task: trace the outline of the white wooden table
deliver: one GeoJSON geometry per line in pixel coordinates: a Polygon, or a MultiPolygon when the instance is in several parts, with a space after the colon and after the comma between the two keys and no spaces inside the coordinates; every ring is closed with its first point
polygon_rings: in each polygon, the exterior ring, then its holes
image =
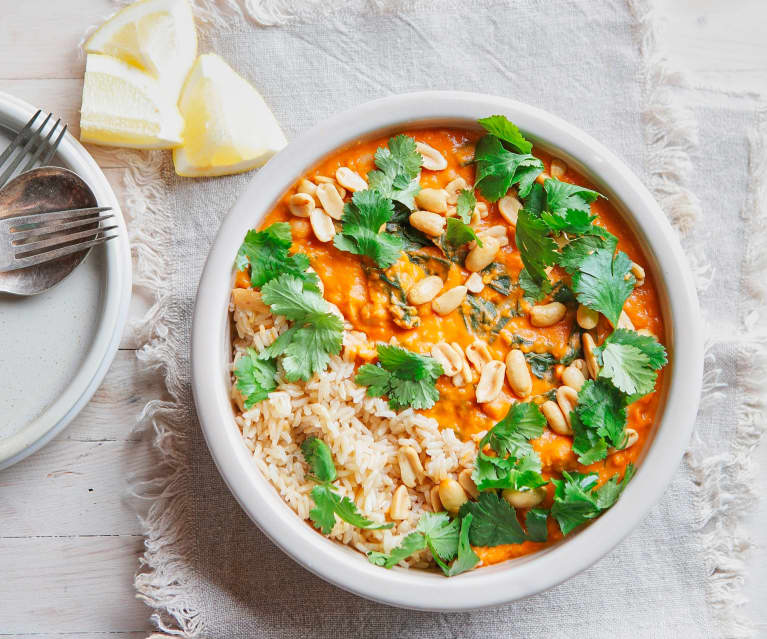
{"type": "MultiPolygon", "coordinates": [[[[139,639],[148,635],[148,609],[134,597],[132,579],[142,547],[141,528],[124,496],[129,475],[150,468],[154,460],[150,445],[130,432],[142,404],[162,391],[158,378],[142,369],[134,355],[135,342],[129,330],[124,337],[113,366],[92,401],[66,431],[44,449],[18,465],[0,473],[0,637],[104,639],[139,639]]],[[[77,136],[84,61],[77,49],[84,30],[114,9],[111,0],[6,0],[0,27],[0,89],[61,115],[77,136]]],[[[696,79],[734,90],[757,90],[767,93],[767,2],[763,0],[658,0],[661,15],[668,19],[663,37],[673,61],[688,66],[696,79]]],[[[760,620],[762,633],[767,634],[767,582],[754,579],[747,584],[755,616],[760,620]]],[[[119,196],[124,168],[95,146],[91,149],[119,196]]],[[[767,554],[763,547],[754,554],[752,565],[767,566],[767,554]]],[[[763,477],[767,486],[767,445],[760,452],[763,477]]],[[[136,295],[131,314],[137,318],[146,304],[136,295]]],[[[767,526],[767,505],[763,504],[756,515],[767,526]]]]}

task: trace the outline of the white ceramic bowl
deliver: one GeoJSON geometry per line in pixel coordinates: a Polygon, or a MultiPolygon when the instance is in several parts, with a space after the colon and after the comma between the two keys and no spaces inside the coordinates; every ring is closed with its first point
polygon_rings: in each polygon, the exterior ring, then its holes
{"type": "Polygon", "coordinates": [[[194,316],[192,343],[193,386],[198,413],[208,446],[227,485],[247,513],[272,540],[300,564],[335,585],[365,597],[396,606],[433,610],[461,610],[499,605],[549,588],[586,569],[609,551],[634,528],[663,493],[675,473],[693,427],[701,386],[703,359],[702,335],[696,292],[685,258],[666,217],[644,185],[619,159],[586,133],[543,111],[505,98],[462,92],[425,92],[394,96],[367,103],[321,123],[289,145],[256,174],[223,223],[212,248],[201,279],[194,316]],[[478,118],[498,113],[508,116],[541,149],[554,151],[594,183],[613,203],[639,237],[657,281],[667,329],[666,339],[671,361],[665,384],[663,414],[635,475],[617,504],[592,524],[537,554],[472,571],[450,579],[435,573],[402,569],[384,570],[369,563],[362,554],[327,539],[297,517],[258,470],[238,431],[230,402],[227,365],[230,360],[227,314],[235,254],[247,230],[257,225],[294,181],[334,150],[361,138],[428,125],[475,127],[478,118]]]}

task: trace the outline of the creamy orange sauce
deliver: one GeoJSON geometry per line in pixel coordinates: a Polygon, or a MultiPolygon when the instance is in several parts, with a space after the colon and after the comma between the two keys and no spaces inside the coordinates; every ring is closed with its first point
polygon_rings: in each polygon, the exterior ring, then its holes
{"type": "MultiPolygon", "coordinates": [[[[559,360],[569,352],[573,333],[578,334],[574,311],[570,309],[563,320],[548,328],[533,328],[528,319],[529,303],[522,298],[522,291],[514,285],[508,298],[486,286],[479,297],[492,301],[509,320],[497,334],[474,335],[462,318],[471,311],[465,301],[461,309],[443,317],[434,313],[428,303],[416,308],[421,325],[407,331],[394,322],[388,287],[361,257],[337,250],[332,243],[322,243],[314,237],[308,219],[292,216],[286,203],[298,185],[290,189],[261,225],[261,229],[281,220],[292,224],[293,250],[306,253],[325,286],[325,298],[336,305],[355,329],[366,334],[371,342],[389,342],[394,336],[403,347],[427,355],[436,342],[457,342],[464,348],[479,338],[485,339],[494,358],[503,361],[515,339],[524,352],[551,353],[559,360]]],[[[599,473],[600,484],[617,473],[621,476],[628,464],[637,460],[651,432],[660,400],[656,392],[629,406],[627,426],[636,430],[640,438],[634,446],[587,467],[580,465],[571,449],[572,437],[555,434],[548,429],[532,445],[541,457],[544,478],[558,478],[564,469],[599,473]]],[[[512,402],[519,400],[505,382],[501,397],[488,405],[475,402],[473,383],[458,388],[444,375],[436,382],[441,396],[434,408],[421,412],[437,420],[441,428],[452,428],[463,440],[488,429],[505,416],[512,402]]],[[[469,184],[474,184],[474,165],[465,161],[471,158],[478,134],[462,130],[441,128],[409,131],[409,135],[438,149],[448,160],[448,169],[437,172],[422,170],[421,187],[442,188],[459,175],[469,184]]],[[[646,328],[663,341],[664,329],[658,295],[652,273],[648,268],[644,286],[635,288],[624,309],[637,330],[646,328]]],[[[388,137],[360,141],[329,156],[305,177],[334,176],[338,167],[347,166],[364,176],[374,168],[374,152],[387,144],[388,137]]],[[[460,264],[431,262],[416,264],[403,257],[386,272],[397,277],[404,289],[433,272],[445,279],[445,289],[464,283],[470,274],[460,264]]],[[[636,239],[609,201],[601,197],[591,206],[600,224],[619,238],[619,248],[640,265],[648,264],[636,239]]],[[[562,538],[557,524],[549,518],[549,542],[535,542],[476,549],[485,565],[534,552],[562,538]]],[[[514,284],[523,265],[515,246],[513,229],[509,228],[509,243],[494,260],[502,264],[514,284]]],[[[560,365],[552,376],[544,380],[533,376],[533,395],[540,395],[559,386],[560,365]]],[[[478,200],[488,203],[489,213],[476,230],[499,225],[508,226],[494,205],[487,202],[477,193],[478,200]]],[[[569,168],[561,180],[593,188],[589,182],[569,168]]],[[[613,330],[602,316],[597,331],[599,343],[613,330]]],[[[445,257],[437,247],[425,247],[418,252],[440,258],[445,257]]],[[[542,159],[548,173],[552,157],[534,149],[533,154],[542,159]]],[[[549,507],[553,500],[554,485],[547,485],[548,496],[542,507],[549,507]]],[[[235,286],[248,287],[247,274],[238,274],[235,286]]],[[[551,275],[553,280],[568,278],[565,272],[555,268],[551,275]]],[[[373,349],[359,357],[375,357],[373,349]]],[[[521,522],[525,513],[521,508],[518,512],[521,522]]],[[[663,384],[660,372],[658,386],[663,384]]]]}

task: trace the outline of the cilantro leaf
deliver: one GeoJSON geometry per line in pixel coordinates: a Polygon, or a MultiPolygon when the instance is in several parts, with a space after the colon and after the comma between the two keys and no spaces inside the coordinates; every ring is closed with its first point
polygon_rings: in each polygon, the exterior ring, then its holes
{"type": "Polygon", "coordinates": [[[258,288],[275,278],[283,273],[289,273],[308,283],[307,288],[318,290],[318,276],[314,273],[307,273],[306,269],[310,266],[308,257],[302,253],[288,254],[292,243],[291,228],[288,222],[277,222],[261,231],[249,230],[246,234],[235,260],[236,267],[241,271],[250,264],[251,272],[251,285],[258,288]]]}
{"type": "Polygon", "coordinates": [[[456,559],[446,572],[447,577],[452,577],[472,569],[479,563],[480,559],[476,554],[471,547],[469,539],[471,525],[473,520],[473,514],[467,514],[461,521],[457,553],[456,559]]]}
{"type": "Polygon", "coordinates": [[[617,476],[613,477],[600,488],[596,489],[598,478],[596,473],[587,474],[563,472],[563,480],[551,480],[555,487],[555,495],[551,513],[558,523],[563,534],[567,535],[576,527],[596,517],[614,504],[633,475],[635,467],[628,465],[622,481],[617,482],[617,476]]]}
{"type": "Polygon", "coordinates": [[[342,232],[334,237],[334,245],[340,250],[354,254],[368,256],[381,268],[387,268],[397,261],[404,246],[402,239],[397,236],[379,232],[379,229],[391,219],[393,212],[393,205],[390,199],[376,190],[367,189],[353,193],[352,201],[345,204],[342,220],[342,232]]]}
{"type": "Polygon", "coordinates": [[[642,336],[632,330],[616,329],[595,351],[596,357],[604,364],[598,376],[608,379],[619,389],[629,395],[643,396],[654,390],[658,370],[668,362],[665,349],[653,336],[642,336]]]}
{"type": "Polygon", "coordinates": [[[244,399],[243,404],[246,410],[268,397],[268,393],[276,389],[276,368],[274,362],[261,359],[254,349],[249,348],[246,354],[241,356],[235,365],[234,372],[237,387],[244,399]]]}
{"type": "Polygon", "coordinates": [[[614,253],[617,240],[613,243],[610,238],[615,241],[615,237],[605,231],[604,234],[609,237],[605,239],[599,235],[585,235],[572,240],[561,249],[561,253],[557,262],[561,266],[571,275],[575,273],[586,258],[598,249],[610,247],[610,252],[614,253]]]}
{"type": "Polygon", "coordinates": [[[294,325],[259,355],[261,359],[280,357],[287,381],[308,380],[315,373],[325,369],[329,361],[330,355],[338,354],[342,348],[343,324],[340,318],[332,312],[330,306],[319,293],[312,290],[306,290],[302,281],[293,275],[284,274],[262,286],[262,298],[274,314],[283,316],[293,321],[294,325]]]}
{"type": "Polygon", "coordinates": [[[540,283],[548,281],[548,277],[545,271],[545,267],[555,264],[558,258],[557,244],[549,235],[549,228],[539,217],[535,217],[524,208],[519,211],[516,229],[516,243],[527,274],[534,282],[540,283]]]}
{"type": "Polygon", "coordinates": [[[333,482],[336,478],[336,470],[330,449],[326,443],[320,439],[314,436],[309,436],[301,445],[301,451],[315,478],[321,482],[333,482]]]}
{"type": "Polygon", "coordinates": [[[519,273],[518,284],[523,290],[525,299],[533,303],[542,301],[552,290],[552,286],[548,278],[540,282],[535,281],[524,267],[519,273]]]}
{"type": "Polygon", "coordinates": [[[357,527],[368,529],[387,529],[393,527],[393,523],[376,523],[361,514],[352,500],[347,497],[342,497],[334,491],[331,483],[336,477],[336,471],[331,452],[327,444],[315,437],[309,437],[301,445],[302,453],[313,474],[314,479],[320,483],[312,489],[311,493],[315,506],[310,512],[310,519],[323,534],[329,534],[334,527],[336,516],[357,527]]]}
{"type": "Polygon", "coordinates": [[[477,144],[475,155],[475,161],[477,165],[476,186],[484,197],[493,202],[504,196],[513,184],[519,184],[518,191],[521,197],[525,197],[529,192],[535,179],[543,170],[543,163],[537,158],[529,154],[517,154],[506,149],[498,138],[492,135],[485,135],[477,144]]]}
{"type": "Polygon", "coordinates": [[[462,189],[459,193],[457,199],[456,211],[458,216],[464,224],[468,224],[471,220],[477,201],[473,191],[469,189],[462,189]]]}
{"type": "Polygon", "coordinates": [[[567,209],[563,212],[559,213],[552,213],[544,210],[541,214],[541,219],[553,233],[584,234],[597,234],[599,227],[595,227],[592,223],[597,218],[585,211],[576,209],[567,209]]]}
{"type": "Polygon", "coordinates": [[[546,483],[541,476],[541,462],[528,440],[539,437],[542,433],[546,422],[537,405],[528,402],[514,404],[509,410],[505,418],[496,424],[483,438],[480,442],[472,478],[479,490],[510,488],[516,490],[537,487],[546,483]],[[484,449],[488,446],[496,453],[495,457],[485,454],[484,449]]]}
{"type": "Polygon", "coordinates": [[[579,302],[590,308],[603,314],[611,323],[615,327],[621,312],[626,301],[632,292],[636,281],[631,272],[631,261],[625,253],[619,252],[614,257],[611,248],[600,248],[584,258],[572,278],[573,288],[579,302]]]}
{"type": "Polygon", "coordinates": [[[537,405],[531,402],[513,404],[504,418],[499,422],[485,435],[480,444],[480,449],[489,445],[499,457],[507,456],[520,457],[529,454],[533,450],[528,440],[540,437],[546,424],[546,420],[537,405]]]}
{"type": "Polygon", "coordinates": [[[483,246],[482,242],[477,236],[473,228],[467,224],[458,219],[450,216],[447,220],[447,229],[445,235],[445,239],[448,244],[454,247],[458,247],[472,241],[476,241],[478,246],[483,246]]]}
{"type": "Polygon", "coordinates": [[[524,208],[531,214],[537,217],[546,209],[546,194],[544,189],[539,183],[535,183],[531,188],[528,194],[524,199],[524,208]]]}
{"type": "Polygon", "coordinates": [[[503,115],[494,115],[477,120],[478,122],[489,133],[512,145],[519,151],[528,154],[532,149],[532,144],[526,140],[517,127],[503,115]]]}
{"type": "Polygon", "coordinates": [[[470,501],[463,504],[459,513],[462,518],[472,514],[473,518],[470,527],[469,538],[472,546],[496,546],[504,544],[511,544],[522,543],[527,537],[517,519],[515,510],[501,497],[495,493],[481,493],[477,502],[470,501]]]}
{"type": "Polygon", "coordinates": [[[414,196],[420,191],[419,176],[423,158],[417,150],[415,139],[402,133],[388,140],[387,147],[378,149],[375,154],[375,163],[378,170],[371,171],[368,175],[369,188],[377,191],[385,197],[402,203],[410,209],[414,208],[414,196]]]}
{"type": "Polygon", "coordinates": [[[451,521],[447,512],[431,513],[426,512],[422,516],[415,530],[425,535],[427,544],[434,556],[449,562],[457,553],[459,536],[459,524],[458,519],[451,521]]]}
{"type": "Polygon", "coordinates": [[[645,355],[648,359],[648,365],[653,370],[658,370],[664,367],[667,363],[667,356],[665,347],[658,342],[656,338],[650,335],[641,335],[635,331],[624,329],[617,329],[606,338],[603,344],[595,349],[598,358],[602,357],[604,351],[610,344],[617,344],[635,347],[645,355]]]}
{"type": "Polygon", "coordinates": [[[444,373],[441,365],[432,357],[417,354],[397,346],[378,344],[377,349],[380,362],[376,365],[368,364],[361,366],[355,378],[355,382],[367,387],[367,395],[372,397],[388,395],[390,408],[397,410],[409,406],[419,409],[432,407],[439,398],[439,393],[435,386],[436,379],[444,373]]]}
{"type": "Polygon", "coordinates": [[[620,446],[627,417],[626,410],[626,396],[610,384],[602,380],[587,380],[581,388],[578,394],[578,401],[575,411],[584,425],[596,430],[597,434],[605,438],[614,446],[620,446]]]}
{"type": "Polygon", "coordinates": [[[603,436],[599,435],[599,427],[593,428],[585,425],[576,412],[571,413],[571,425],[573,432],[572,451],[578,455],[578,461],[584,465],[589,465],[603,459],[607,456],[607,444],[603,436]]]}
{"type": "Polygon", "coordinates": [[[367,555],[370,562],[376,565],[389,569],[401,562],[403,560],[415,553],[426,548],[426,538],[422,533],[414,532],[406,536],[397,547],[395,547],[389,555],[376,551],[370,551],[367,555]]]}
{"type": "Polygon", "coordinates": [[[531,509],[527,511],[525,518],[525,525],[528,537],[531,541],[540,542],[546,541],[548,537],[547,520],[549,512],[544,509],[531,509]]]}
{"type": "Polygon", "coordinates": [[[325,535],[329,534],[332,530],[335,524],[335,504],[332,490],[326,485],[317,485],[312,490],[311,495],[315,504],[314,508],[309,511],[310,518],[314,525],[325,535]]]}
{"type": "Polygon", "coordinates": [[[547,202],[546,209],[553,213],[562,213],[569,209],[579,210],[590,215],[590,204],[602,195],[597,192],[578,185],[565,182],[553,178],[549,178],[544,181],[544,188],[547,198],[547,202]]]}

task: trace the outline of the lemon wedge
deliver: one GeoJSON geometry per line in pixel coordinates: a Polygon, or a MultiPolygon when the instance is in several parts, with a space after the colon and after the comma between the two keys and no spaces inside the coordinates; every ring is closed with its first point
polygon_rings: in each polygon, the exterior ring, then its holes
{"type": "Polygon", "coordinates": [[[176,174],[186,177],[213,176],[243,172],[261,166],[287,143],[284,135],[271,111],[255,88],[239,75],[221,58],[214,54],[205,54],[198,57],[183,88],[178,105],[185,121],[183,147],[174,149],[173,156],[176,174]]]}
{"type": "Polygon", "coordinates": [[[88,54],[86,64],[81,113],[81,140],[97,144],[151,149],[156,148],[174,148],[182,143],[183,120],[174,101],[153,77],[122,61],[108,55],[88,54]]]}
{"type": "Polygon", "coordinates": [[[152,75],[175,101],[197,54],[197,37],[192,10],[187,0],[139,0],[121,10],[100,27],[85,43],[85,52],[110,55],[152,75]]]}

